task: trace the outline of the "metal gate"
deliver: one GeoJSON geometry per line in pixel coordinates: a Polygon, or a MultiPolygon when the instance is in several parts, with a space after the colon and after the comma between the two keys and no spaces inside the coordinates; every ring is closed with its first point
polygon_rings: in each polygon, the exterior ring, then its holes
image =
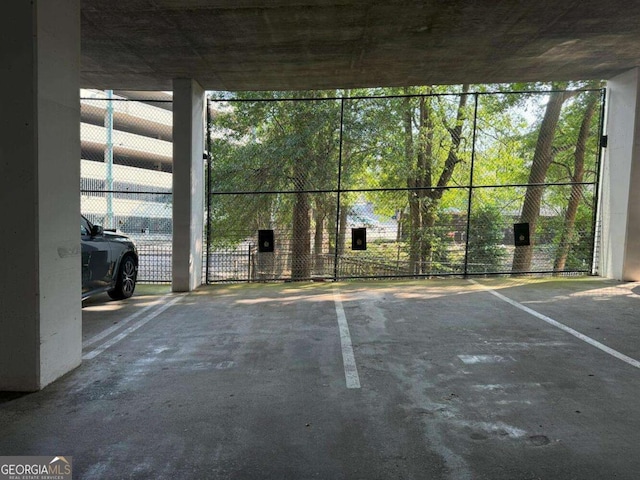
{"type": "Polygon", "coordinates": [[[378,91],[357,96],[354,91],[290,98],[283,93],[271,93],[269,99],[254,93],[212,96],[208,103],[209,148],[205,271],[207,282],[369,278],[538,273],[595,274],[598,187],[604,95],[603,89],[556,90],[515,92],[470,92],[466,85],[451,93],[439,93],[435,87],[378,91]],[[258,242],[260,230],[273,237],[272,249],[258,242]]]}

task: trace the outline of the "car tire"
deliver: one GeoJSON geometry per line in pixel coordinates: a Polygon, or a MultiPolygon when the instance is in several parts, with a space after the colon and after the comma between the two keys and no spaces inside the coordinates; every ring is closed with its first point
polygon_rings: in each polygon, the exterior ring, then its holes
{"type": "Polygon", "coordinates": [[[115,287],[107,292],[112,299],[119,300],[128,298],[132,296],[134,292],[136,284],[137,270],[134,258],[130,255],[126,255],[122,260],[119,268],[118,275],[115,287]]]}

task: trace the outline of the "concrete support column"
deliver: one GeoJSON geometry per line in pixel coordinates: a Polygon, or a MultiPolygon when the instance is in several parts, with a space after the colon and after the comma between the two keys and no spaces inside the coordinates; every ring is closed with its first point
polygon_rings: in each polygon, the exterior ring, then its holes
{"type": "Polygon", "coordinates": [[[202,259],[204,226],[204,163],[203,156],[205,149],[204,139],[205,125],[205,92],[197,82],[189,79],[175,79],[174,83],[173,118],[173,221],[172,290],[178,292],[190,291],[202,284],[203,258],[202,259]]]}
{"type": "Polygon", "coordinates": [[[81,266],[79,229],[80,137],[79,128],[80,0],[6,0],[0,4],[0,29],[4,35],[0,47],[3,69],[3,90],[0,96],[0,220],[0,261],[2,276],[0,295],[0,391],[34,391],[40,389],[80,364],[82,336],[81,313],[81,266]]]}
{"type": "Polygon", "coordinates": [[[640,280],[640,70],[636,68],[609,80],[607,87],[607,123],[608,147],[605,152],[602,176],[602,196],[601,203],[602,233],[600,271],[603,276],[619,280],[634,281],[640,280]]]}

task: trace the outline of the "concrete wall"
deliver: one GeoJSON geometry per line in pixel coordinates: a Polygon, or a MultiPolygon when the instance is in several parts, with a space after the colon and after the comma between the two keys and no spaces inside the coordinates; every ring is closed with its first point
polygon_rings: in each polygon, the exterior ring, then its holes
{"type": "Polygon", "coordinates": [[[601,204],[602,232],[600,272],[603,276],[615,279],[635,281],[640,280],[640,123],[638,119],[640,112],[640,70],[636,68],[609,80],[607,86],[607,114],[606,131],[609,141],[605,152],[602,175],[602,193],[601,204]]]}
{"type": "Polygon", "coordinates": [[[202,284],[202,266],[204,210],[204,159],[205,103],[204,90],[196,82],[186,79],[175,79],[174,84],[174,95],[173,106],[174,118],[173,141],[173,244],[172,267],[172,291],[190,291],[202,284]]]}
{"type": "Polygon", "coordinates": [[[3,77],[4,91],[12,94],[0,96],[0,218],[3,228],[0,251],[3,279],[0,291],[0,390],[32,391],[42,388],[81,363],[81,292],[79,222],[79,105],[80,13],[79,0],[41,0],[33,2],[11,0],[1,5],[0,26],[3,32],[0,52],[5,70],[3,77]]]}

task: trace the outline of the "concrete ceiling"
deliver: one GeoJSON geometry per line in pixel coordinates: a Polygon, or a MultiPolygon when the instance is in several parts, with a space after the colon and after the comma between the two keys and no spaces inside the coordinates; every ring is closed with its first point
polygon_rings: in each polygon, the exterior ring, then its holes
{"type": "Polygon", "coordinates": [[[172,78],[195,78],[206,90],[286,90],[434,84],[484,83],[593,79],[605,79],[640,64],[640,0],[487,0],[375,1],[353,0],[124,0],[82,0],[82,87],[103,89],[172,90],[172,78]]]}

